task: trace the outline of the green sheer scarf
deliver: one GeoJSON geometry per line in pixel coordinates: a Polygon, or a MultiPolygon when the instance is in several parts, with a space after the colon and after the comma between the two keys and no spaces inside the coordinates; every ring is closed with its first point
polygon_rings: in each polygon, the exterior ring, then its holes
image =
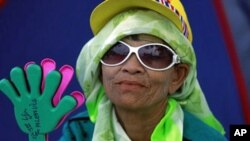
{"type": "MultiPolygon", "coordinates": [[[[192,45],[175,26],[172,22],[155,12],[147,10],[141,10],[130,10],[119,14],[109,21],[99,33],[88,42],[84,46],[77,60],[76,69],[77,77],[80,84],[84,91],[86,98],[86,106],[90,116],[91,121],[95,123],[94,140],[102,139],[109,140],[114,140],[111,122],[112,113],[111,110],[113,106],[105,94],[104,88],[99,79],[100,69],[100,60],[105,53],[112,45],[126,36],[134,34],[148,34],[153,35],[162,39],[166,42],[171,45],[171,46],[181,58],[181,62],[189,65],[190,67],[189,73],[181,89],[171,96],[170,100],[176,102],[173,112],[166,111],[166,115],[171,113],[170,117],[176,118],[171,120],[170,124],[177,128],[171,128],[171,132],[180,135],[182,134],[179,123],[178,115],[181,116],[181,109],[184,109],[197,117],[207,124],[219,131],[222,134],[224,134],[224,130],[222,126],[212,113],[209,108],[203,93],[197,80],[196,61],[196,57],[192,45]]],[[[155,129],[151,137],[152,141],[165,136],[166,132],[159,134],[164,126],[155,129]]],[[[159,124],[169,121],[167,118],[163,118],[159,124]]],[[[181,138],[177,140],[183,139],[181,138]]]]}

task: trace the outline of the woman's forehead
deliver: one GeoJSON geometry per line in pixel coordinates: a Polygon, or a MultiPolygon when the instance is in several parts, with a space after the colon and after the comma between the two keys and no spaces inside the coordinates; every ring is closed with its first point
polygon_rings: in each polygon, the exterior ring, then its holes
{"type": "Polygon", "coordinates": [[[165,43],[163,40],[155,36],[147,34],[134,34],[136,35],[131,35],[127,36],[122,39],[124,41],[142,41],[151,42],[155,43],[153,42],[160,43],[165,43]]]}

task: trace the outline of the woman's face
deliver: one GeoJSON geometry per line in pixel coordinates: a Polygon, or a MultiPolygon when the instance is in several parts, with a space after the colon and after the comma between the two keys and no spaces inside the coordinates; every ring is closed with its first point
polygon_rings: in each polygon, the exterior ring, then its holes
{"type": "MultiPolygon", "coordinates": [[[[155,71],[145,68],[138,60],[135,54],[132,54],[128,60],[122,64],[118,66],[113,67],[102,65],[102,80],[106,93],[108,97],[115,106],[132,110],[137,110],[143,108],[147,108],[152,107],[152,105],[166,102],[168,94],[173,92],[173,82],[176,77],[176,75],[174,67],[164,71],[155,71]]],[[[137,35],[135,40],[130,37],[127,37],[121,40],[128,44],[135,47],[145,44],[150,43],[164,43],[162,40],[153,36],[143,34],[143,35],[137,35]]]]}

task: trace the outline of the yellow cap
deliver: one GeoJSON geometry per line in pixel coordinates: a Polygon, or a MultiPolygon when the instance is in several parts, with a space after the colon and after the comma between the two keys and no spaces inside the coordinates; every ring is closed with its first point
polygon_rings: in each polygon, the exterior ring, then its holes
{"type": "Polygon", "coordinates": [[[164,16],[173,22],[176,26],[187,38],[191,43],[192,41],[192,33],[188,20],[185,10],[183,7],[182,3],[178,0],[105,0],[105,1],[98,5],[93,11],[90,18],[90,24],[92,31],[95,36],[103,27],[104,25],[116,15],[120,13],[129,9],[139,8],[143,8],[152,10],[157,12],[164,16]]]}

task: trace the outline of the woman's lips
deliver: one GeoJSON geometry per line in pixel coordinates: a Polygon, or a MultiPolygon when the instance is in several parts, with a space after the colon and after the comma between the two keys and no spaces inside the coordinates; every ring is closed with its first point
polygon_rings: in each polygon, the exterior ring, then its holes
{"type": "Polygon", "coordinates": [[[128,91],[132,91],[130,90],[134,91],[138,91],[136,90],[141,89],[147,87],[142,83],[137,81],[123,80],[121,81],[117,83],[116,83],[121,90],[128,91]]]}
{"type": "Polygon", "coordinates": [[[125,80],[126,81],[121,81],[120,83],[132,85],[142,85],[143,87],[143,84],[139,82],[135,81],[131,81],[125,80]]]}
{"type": "Polygon", "coordinates": [[[121,81],[120,81],[116,84],[123,85],[121,84],[128,85],[137,85],[143,87],[144,87],[146,86],[142,83],[138,81],[137,81],[123,80],[121,81]]]}

